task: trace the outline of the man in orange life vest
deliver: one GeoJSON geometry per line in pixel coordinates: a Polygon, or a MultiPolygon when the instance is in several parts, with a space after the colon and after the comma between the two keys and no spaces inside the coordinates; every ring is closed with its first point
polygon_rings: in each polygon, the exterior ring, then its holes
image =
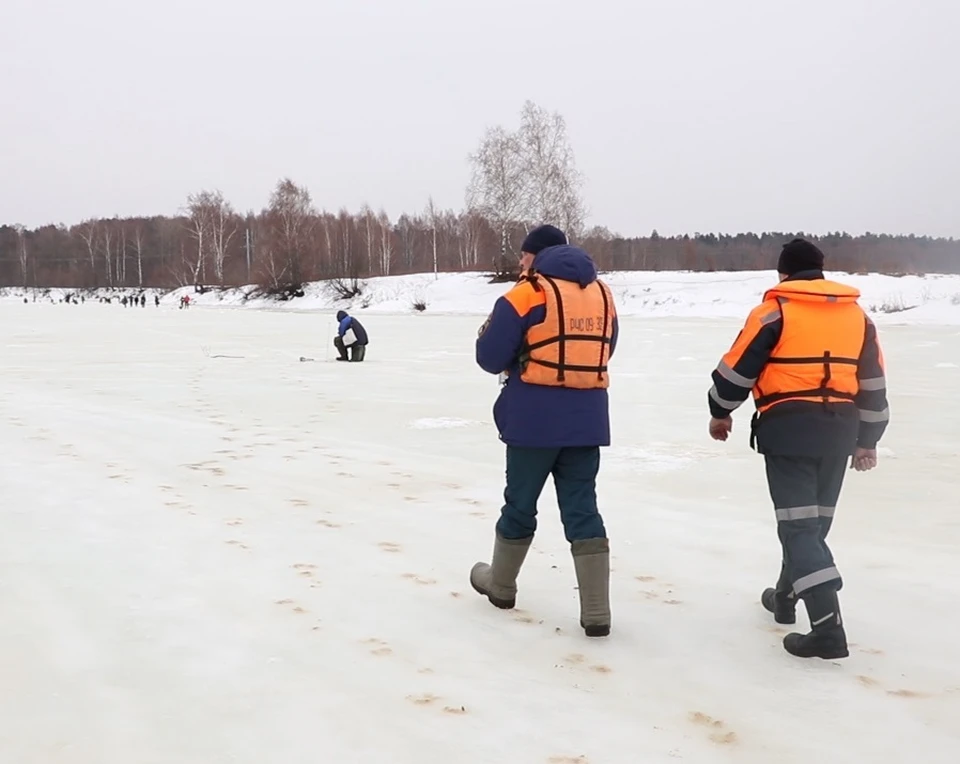
{"type": "Polygon", "coordinates": [[[554,226],[540,226],[529,233],[522,247],[523,274],[515,287],[497,301],[476,342],[477,364],[490,374],[505,374],[506,379],[493,410],[501,440],[506,444],[506,483],[503,508],[496,529],[492,563],[476,563],[469,576],[473,588],[498,608],[510,609],[515,605],[518,575],[536,531],[537,502],[549,475],[553,477],[565,536],[570,546],[579,588],[581,626],[590,637],[603,637],[610,633],[609,578],[609,545],[603,520],[597,508],[596,486],[601,446],[610,445],[607,364],[615,349],[619,323],[610,289],[598,279],[595,263],[584,250],[568,245],[565,235],[554,226]]]}
{"type": "Polygon", "coordinates": [[[731,413],[753,392],[756,408],[751,427],[751,444],[765,457],[768,486],[775,509],[783,557],[778,584],[762,593],[761,602],[780,624],[794,624],[797,597],[803,600],[813,629],[807,634],[790,633],[783,640],[784,648],[794,656],[833,659],[849,656],[837,595],[843,583],[827,541],[849,458],[854,469],[864,472],[877,466],[876,447],[889,421],[883,356],[874,324],[858,304],[859,291],[823,277],[823,253],[811,243],[797,238],[783,246],[778,265],[780,284],[766,292],[762,304],[752,311],[734,344],[711,375],[714,383],[707,396],[712,417],[708,431],[715,440],[726,440],[732,428],[731,413]]]}

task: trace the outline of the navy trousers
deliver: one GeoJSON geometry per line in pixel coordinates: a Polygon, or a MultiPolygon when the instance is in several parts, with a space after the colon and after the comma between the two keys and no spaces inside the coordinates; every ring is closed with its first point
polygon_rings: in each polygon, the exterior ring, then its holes
{"type": "Polygon", "coordinates": [[[498,534],[507,539],[519,539],[533,536],[537,527],[537,504],[548,477],[553,476],[564,533],[568,542],[596,538],[606,538],[605,527],[597,506],[596,482],[600,461],[600,447],[528,448],[508,446],[506,453],[506,485],[504,493],[504,503],[496,529],[498,534]]]}

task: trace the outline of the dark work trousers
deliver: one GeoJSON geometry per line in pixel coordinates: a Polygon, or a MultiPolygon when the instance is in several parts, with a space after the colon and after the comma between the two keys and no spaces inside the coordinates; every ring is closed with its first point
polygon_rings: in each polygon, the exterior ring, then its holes
{"type": "Polygon", "coordinates": [[[827,584],[839,591],[842,585],[842,580],[826,541],[833,519],[840,494],[849,457],[833,456],[818,458],[766,455],[766,470],[769,489],[776,513],[778,533],[783,553],[781,571],[776,588],[779,594],[799,597],[812,588],[827,584]]]}
{"type": "MultiPolygon", "coordinates": [[[[360,362],[364,360],[365,354],[365,345],[360,345],[356,343],[349,347],[350,355],[349,360],[352,362],[360,362]]],[[[348,349],[339,335],[334,338],[334,344],[340,355],[340,359],[347,360],[347,353],[348,349]]]]}
{"type": "Polygon", "coordinates": [[[548,477],[553,476],[564,534],[568,542],[596,538],[606,538],[606,531],[597,506],[596,483],[600,460],[600,447],[531,448],[508,446],[506,452],[506,485],[504,493],[505,503],[495,530],[505,539],[519,539],[533,536],[537,527],[537,503],[548,477]]]}

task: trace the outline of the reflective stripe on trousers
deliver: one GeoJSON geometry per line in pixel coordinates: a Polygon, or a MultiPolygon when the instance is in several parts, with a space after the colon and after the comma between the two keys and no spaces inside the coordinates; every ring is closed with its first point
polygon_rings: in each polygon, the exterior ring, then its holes
{"type": "Polygon", "coordinates": [[[819,585],[835,581],[841,586],[842,580],[826,540],[832,524],[847,464],[847,457],[809,458],[765,455],[769,489],[774,505],[783,557],[784,575],[797,596],[819,585]]]}

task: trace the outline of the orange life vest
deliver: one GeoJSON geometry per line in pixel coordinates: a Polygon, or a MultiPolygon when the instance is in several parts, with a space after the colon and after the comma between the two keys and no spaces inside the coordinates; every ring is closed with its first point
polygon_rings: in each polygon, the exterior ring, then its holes
{"type": "Polygon", "coordinates": [[[612,293],[606,284],[598,280],[585,287],[573,282],[551,278],[538,273],[532,273],[525,278],[543,295],[546,312],[545,320],[528,330],[520,357],[521,380],[533,384],[584,389],[606,388],[610,385],[607,369],[613,333],[613,320],[616,314],[612,293]]]}
{"type": "Polygon", "coordinates": [[[786,281],[765,293],[764,300],[777,300],[782,317],[782,330],[780,338],[753,389],[758,415],[785,401],[811,401],[827,403],[852,402],[859,390],[857,369],[865,338],[866,326],[865,314],[857,302],[860,292],[855,289],[832,281],[831,280],[786,281]]]}

